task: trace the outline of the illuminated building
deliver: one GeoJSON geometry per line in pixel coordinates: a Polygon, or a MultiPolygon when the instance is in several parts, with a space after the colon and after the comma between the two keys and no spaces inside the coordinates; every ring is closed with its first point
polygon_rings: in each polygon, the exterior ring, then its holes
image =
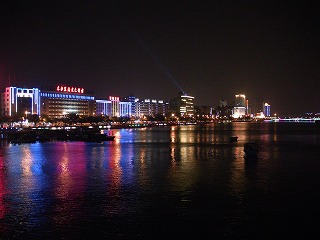
{"type": "Polygon", "coordinates": [[[111,101],[107,100],[96,100],[96,114],[98,115],[111,116],[111,101]]]}
{"type": "Polygon", "coordinates": [[[246,106],[246,114],[250,114],[249,107],[249,101],[247,98],[245,102],[246,106]]]}
{"type": "Polygon", "coordinates": [[[111,116],[112,112],[111,107],[111,101],[109,100],[96,100],[96,114],[99,115],[111,116]]]}
{"type": "Polygon", "coordinates": [[[143,116],[153,116],[153,117],[160,114],[163,115],[165,115],[167,111],[167,106],[169,105],[162,100],[146,99],[142,100],[136,99],[136,105],[135,103],[136,111],[136,116],[142,117],[143,116]]]}
{"type": "Polygon", "coordinates": [[[124,98],[124,102],[130,102],[131,104],[131,115],[136,116],[136,97],[132,94],[130,94],[130,95],[124,98]]]}
{"type": "Polygon", "coordinates": [[[236,95],[235,96],[235,105],[233,109],[233,117],[236,118],[240,118],[245,116],[248,112],[248,101],[246,101],[246,96],[243,94],[238,94],[236,95]]]}
{"type": "Polygon", "coordinates": [[[246,107],[246,96],[243,94],[239,94],[235,95],[235,107],[246,107]]]}
{"type": "Polygon", "coordinates": [[[4,116],[16,116],[20,117],[25,116],[29,114],[40,114],[40,90],[37,88],[30,88],[10,87],[6,87],[5,92],[1,94],[1,114],[4,116]]]}
{"type": "Polygon", "coordinates": [[[263,110],[264,108],[263,112],[266,117],[270,117],[271,116],[270,105],[268,103],[264,103],[263,110]]]}
{"type": "Polygon", "coordinates": [[[120,116],[119,111],[119,97],[109,96],[109,100],[111,101],[111,112],[112,110],[111,116],[115,116],[118,117],[120,116]]]}
{"type": "Polygon", "coordinates": [[[96,114],[99,115],[103,115],[113,117],[131,117],[132,115],[132,107],[131,109],[132,103],[130,102],[119,101],[119,97],[109,96],[109,100],[96,100],[96,114]]]}
{"type": "Polygon", "coordinates": [[[186,95],[181,95],[180,102],[180,115],[183,116],[187,116],[192,117],[194,114],[194,97],[186,95]]]}
{"type": "Polygon", "coordinates": [[[131,117],[132,115],[132,103],[130,102],[119,102],[119,112],[120,116],[127,117],[131,117]]]}
{"type": "Polygon", "coordinates": [[[82,88],[66,86],[62,85],[57,86],[55,91],[40,91],[41,105],[41,114],[47,115],[51,118],[59,118],[63,117],[68,114],[74,113],[80,116],[92,116],[95,111],[95,101],[94,96],[85,93],[85,90],[82,88]]]}
{"type": "Polygon", "coordinates": [[[174,112],[177,116],[184,117],[193,117],[194,115],[194,97],[188,95],[184,93],[180,92],[178,97],[174,98],[170,100],[170,111],[174,112]]]}
{"type": "Polygon", "coordinates": [[[234,107],[233,110],[233,117],[236,118],[240,118],[245,116],[246,114],[246,108],[244,107],[234,107]]]}
{"type": "Polygon", "coordinates": [[[136,102],[136,116],[141,117],[145,115],[147,116],[151,116],[152,112],[152,108],[150,103],[150,99],[139,100],[139,98],[136,102]]]}

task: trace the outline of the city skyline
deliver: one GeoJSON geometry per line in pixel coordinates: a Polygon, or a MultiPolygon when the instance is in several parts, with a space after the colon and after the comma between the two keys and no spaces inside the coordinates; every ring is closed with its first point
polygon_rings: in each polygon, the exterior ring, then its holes
{"type": "Polygon", "coordinates": [[[11,1],[4,4],[1,19],[0,80],[2,86],[7,84],[10,75],[12,85],[42,87],[50,85],[64,84],[78,86],[93,90],[97,98],[105,96],[125,96],[132,93],[136,96],[167,100],[182,91],[196,98],[196,105],[208,105],[217,106],[222,99],[232,102],[236,93],[245,93],[250,102],[268,102],[272,107],[272,111],[284,115],[295,114],[299,115],[305,112],[319,112],[318,96],[320,87],[319,79],[319,18],[313,3],[302,1],[289,4],[269,1],[266,3],[226,1],[216,1],[212,3],[170,1],[120,1],[94,2],[44,3],[11,1]]]}

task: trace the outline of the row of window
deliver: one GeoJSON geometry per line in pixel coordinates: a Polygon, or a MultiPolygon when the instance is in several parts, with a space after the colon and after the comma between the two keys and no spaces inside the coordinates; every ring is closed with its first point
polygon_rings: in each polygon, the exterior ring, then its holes
{"type": "Polygon", "coordinates": [[[51,93],[41,93],[40,95],[41,97],[56,98],[63,98],[72,99],[89,100],[94,100],[94,97],[92,96],[79,95],[67,94],[51,93]]]}
{"type": "Polygon", "coordinates": [[[31,89],[19,89],[18,87],[17,92],[20,93],[33,93],[33,90],[31,89]]]}
{"type": "Polygon", "coordinates": [[[59,106],[63,105],[72,106],[77,106],[79,105],[86,106],[88,105],[87,102],[75,102],[59,101],[51,101],[50,100],[49,105],[55,105],[59,106]]]}

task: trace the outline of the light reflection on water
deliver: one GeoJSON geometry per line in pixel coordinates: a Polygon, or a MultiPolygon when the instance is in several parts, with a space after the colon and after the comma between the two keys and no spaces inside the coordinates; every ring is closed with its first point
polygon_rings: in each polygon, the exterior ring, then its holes
{"type": "MultiPolygon", "coordinates": [[[[312,210],[311,191],[319,181],[317,172],[319,165],[315,153],[319,153],[319,129],[313,125],[304,125],[294,126],[270,124],[235,123],[228,124],[201,126],[180,126],[114,130],[116,141],[101,143],[67,142],[58,142],[17,145],[5,144],[0,149],[0,234],[8,238],[30,236],[36,238],[63,238],[90,237],[93,231],[99,237],[128,237],[132,238],[166,236],[166,232],[174,229],[177,235],[190,235],[204,236],[209,232],[214,236],[222,236],[229,237],[238,235],[240,228],[242,237],[249,233],[254,235],[262,232],[269,237],[287,221],[294,226],[300,222],[286,218],[286,214],[298,210],[294,208],[298,202],[286,207],[284,203],[288,197],[294,199],[303,192],[309,206],[297,213],[312,210]],[[243,151],[243,144],[248,141],[258,141],[261,147],[258,159],[246,160],[243,151]],[[230,136],[239,136],[238,142],[229,142],[230,136]],[[305,149],[312,150],[313,154],[298,154],[305,149]],[[274,229],[267,232],[263,228],[274,229]],[[303,174],[308,171],[308,178],[303,174]],[[297,185],[297,175],[300,181],[297,185]]],[[[295,227],[289,229],[294,233],[295,227]]]]}

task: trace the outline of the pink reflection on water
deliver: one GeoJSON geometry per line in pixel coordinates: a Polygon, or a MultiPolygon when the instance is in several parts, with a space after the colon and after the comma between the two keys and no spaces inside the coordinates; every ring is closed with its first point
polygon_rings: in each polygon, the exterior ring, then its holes
{"type": "Polygon", "coordinates": [[[108,201],[112,201],[113,204],[108,205],[108,208],[106,209],[107,213],[113,215],[117,215],[121,205],[121,202],[119,196],[121,195],[120,191],[122,174],[122,170],[120,165],[121,155],[121,151],[120,147],[114,147],[109,150],[106,161],[109,163],[110,172],[107,175],[107,182],[110,183],[108,189],[107,187],[107,191],[108,201]]]}
{"type": "Polygon", "coordinates": [[[53,216],[53,220],[56,224],[61,225],[72,222],[74,220],[79,218],[80,209],[82,200],[85,194],[86,178],[86,158],[84,142],[66,143],[56,143],[56,176],[54,193],[58,200],[55,211],[56,214],[53,216]]]}
{"type": "Polygon", "coordinates": [[[5,216],[6,212],[6,206],[4,200],[4,199],[6,192],[5,181],[4,170],[5,166],[4,165],[4,161],[2,156],[0,156],[0,219],[1,219],[5,216]]]}

